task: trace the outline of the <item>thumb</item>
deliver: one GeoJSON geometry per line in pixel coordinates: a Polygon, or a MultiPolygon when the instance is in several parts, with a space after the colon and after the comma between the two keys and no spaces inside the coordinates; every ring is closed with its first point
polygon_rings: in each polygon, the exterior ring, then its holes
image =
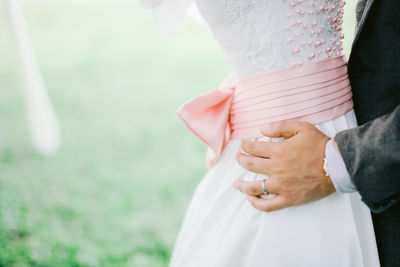
{"type": "Polygon", "coordinates": [[[283,137],[288,138],[292,137],[297,134],[304,128],[307,123],[303,122],[289,121],[279,121],[281,122],[276,122],[269,124],[266,125],[262,128],[260,130],[263,135],[268,137],[275,138],[283,137]]]}

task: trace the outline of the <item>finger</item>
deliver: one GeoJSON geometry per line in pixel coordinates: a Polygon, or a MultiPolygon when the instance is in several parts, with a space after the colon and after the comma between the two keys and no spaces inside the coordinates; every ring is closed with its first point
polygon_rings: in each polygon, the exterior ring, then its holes
{"type": "Polygon", "coordinates": [[[261,211],[268,212],[269,212],[282,209],[290,206],[287,200],[283,197],[279,195],[277,195],[271,198],[267,199],[249,195],[245,198],[249,201],[253,207],[261,211]]]}
{"type": "Polygon", "coordinates": [[[255,141],[242,140],[242,147],[243,151],[247,153],[255,156],[267,158],[270,158],[273,153],[274,149],[276,149],[280,144],[275,142],[255,141]]]}
{"type": "Polygon", "coordinates": [[[268,175],[272,166],[271,167],[270,160],[270,159],[263,158],[261,157],[255,157],[250,155],[246,155],[242,153],[238,153],[237,158],[238,163],[244,168],[250,171],[255,173],[264,174],[268,175]]]}
{"type": "MultiPolygon", "coordinates": [[[[256,196],[263,195],[262,186],[263,180],[253,181],[245,181],[241,179],[237,179],[234,184],[235,188],[244,193],[248,195],[256,196]]],[[[274,193],[274,194],[278,193],[278,190],[271,179],[267,179],[264,181],[266,189],[268,193],[274,193]]]]}
{"type": "Polygon", "coordinates": [[[281,121],[279,122],[271,123],[260,130],[262,134],[268,137],[275,138],[282,137],[289,138],[299,133],[301,130],[310,125],[309,123],[296,121],[281,121]]]}

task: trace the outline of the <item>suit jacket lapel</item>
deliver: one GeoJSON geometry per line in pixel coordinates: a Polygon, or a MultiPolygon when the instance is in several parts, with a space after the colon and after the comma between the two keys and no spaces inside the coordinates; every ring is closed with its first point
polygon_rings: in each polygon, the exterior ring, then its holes
{"type": "Polygon", "coordinates": [[[374,0],[364,0],[366,1],[364,10],[361,17],[359,22],[357,23],[357,27],[355,37],[353,43],[353,48],[359,38],[360,35],[364,27],[366,19],[370,12],[372,6],[374,2],[374,0]]]}

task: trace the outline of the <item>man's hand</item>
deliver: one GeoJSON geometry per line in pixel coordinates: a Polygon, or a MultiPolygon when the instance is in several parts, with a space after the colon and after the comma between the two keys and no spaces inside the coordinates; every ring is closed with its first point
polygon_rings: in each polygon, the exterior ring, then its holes
{"type": "Polygon", "coordinates": [[[258,196],[262,194],[261,187],[261,181],[248,182],[239,179],[235,183],[235,187],[242,192],[248,195],[247,198],[254,207],[262,211],[271,211],[315,201],[325,197],[336,191],[335,188],[323,169],[323,161],[325,153],[325,145],[330,138],[324,134],[309,123],[301,122],[279,122],[271,124],[269,128],[261,131],[263,135],[276,138],[283,137],[288,138],[281,142],[249,141],[243,141],[242,148],[248,155],[241,153],[238,154],[237,159],[240,165],[253,172],[270,176],[265,182],[266,188],[269,193],[277,195],[269,199],[265,199],[258,196]]]}

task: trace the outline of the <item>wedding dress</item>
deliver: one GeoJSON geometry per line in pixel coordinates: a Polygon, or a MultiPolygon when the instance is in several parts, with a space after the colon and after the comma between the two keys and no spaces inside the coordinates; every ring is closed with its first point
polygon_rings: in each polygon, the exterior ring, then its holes
{"type": "MultiPolygon", "coordinates": [[[[262,266],[277,267],[379,267],[379,262],[370,210],[362,203],[359,193],[347,194],[335,193],[324,199],[311,203],[268,213],[259,211],[253,208],[242,193],[236,190],[232,184],[238,178],[246,180],[261,180],[266,177],[244,170],[236,161],[236,155],[241,149],[241,140],[229,140],[217,163],[205,176],[197,187],[186,214],[171,259],[170,266],[175,267],[257,267],[262,266]]],[[[232,69],[233,74],[238,81],[266,73],[289,68],[301,68],[306,65],[342,55],[342,33],[341,29],[344,2],[340,0],[195,0],[197,7],[223,52],[232,69]]],[[[144,3],[154,11],[156,21],[166,19],[170,24],[165,26],[166,33],[177,23],[176,14],[183,14],[191,0],[155,0],[144,3]]],[[[354,111],[350,110],[343,115],[315,126],[331,138],[338,132],[357,125],[354,111]]],[[[262,136],[261,140],[276,141],[262,136]]]]}

